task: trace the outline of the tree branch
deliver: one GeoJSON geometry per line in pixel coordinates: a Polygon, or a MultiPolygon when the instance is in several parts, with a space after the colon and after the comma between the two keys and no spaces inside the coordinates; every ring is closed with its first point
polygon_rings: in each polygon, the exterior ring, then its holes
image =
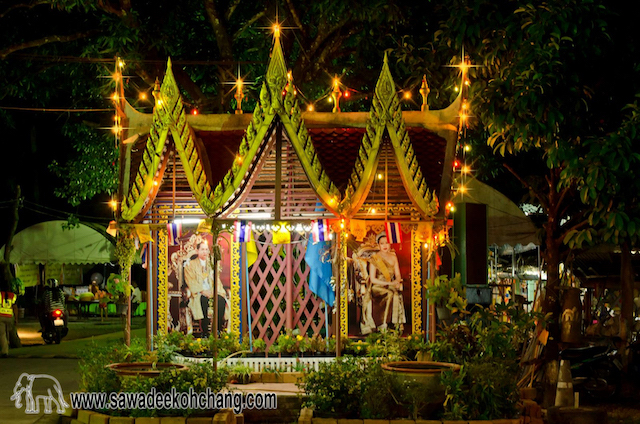
{"type": "Polygon", "coordinates": [[[7,8],[4,12],[0,13],[0,19],[1,19],[10,12],[14,10],[23,8],[30,9],[36,6],[44,4],[50,4],[50,0],[38,0],[27,4],[21,3],[23,4],[16,4],[11,6],[7,8]]]}
{"type": "Polygon", "coordinates": [[[347,23],[352,22],[349,15],[348,15],[338,23],[326,31],[322,31],[321,28],[326,26],[322,24],[319,28],[318,33],[309,50],[309,57],[315,57],[316,52],[327,39],[329,37],[336,32],[346,25],[347,23]]]}
{"type": "Polygon", "coordinates": [[[544,209],[548,211],[548,203],[543,195],[530,184],[519,175],[511,166],[507,164],[503,164],[504,167],[530,191],[538,200],[542,204],[544,209]]]}
{"type": "Polygon", "coordinates": [[[560,193],[560,195],[558,201],[558,205],[562,205],[564,201],[566,196],[572,191],[572,188],[570,187],[564,187],[560,193]]]}
{"type": "Polygon", "coordinates": [[[262,18],[266,14],[267,10],[265,9],[257,13],[251,18],[237,31],[233,34],[233,39],[237,38],[252,25],[258,20],[262,18]]]}
{"type": "Polygon", "coordinates": [[[306,28],[302,23],[296,8],[292,1],[293,0],[286,0],[286,3],[288,7],[289,11],[294,22],[298,28],[302,37],[306,40],[308,35],[307,34],[306,28]]]}
{"type": "Polygon", "coordinates": [[[205,11],[213,28],[214,33],[221,56],[223,60],[232,60],[233,56],[231,42],[221,16],[219,14],[216,8],[214,0],[204,0],[205,11]]]}
{"type": "Polygon", "coordinates": [[[230,20],[232,16],[239,4],[240,4],[241,0],[233,0],[231,4],[229,6],[226,13],[225,18],[228,22],[230,20]]]}
{"type": "Polygon", "coordinates": [[[568,227],[555,239],[557,243],[562,243],[567,234],[571,231],[575,230],[579,230],[589,225],[589,221],[585,219],[585,220],[578,222],[575,224],[568,227]]]}
{"type": "Polygon", "coordinates": [[[126,13],[121,9],[117,9],[113,7],[108,3],[110,2],[106,2],[103,0],[98,0],[97,3],[97,7],[101,10],[107,13],[115,15],[121,18],[125,16],[126,13]]]}
{"type": "Polygon", "coordinates": [[[9,55],[15,52],[48,44],[56,42],[68,42],[73,41],[99,33],[98,29],[90,31],[64,36],[54,35],[11,46],[0,51],[0,60],[5,59],[9,55]]]}

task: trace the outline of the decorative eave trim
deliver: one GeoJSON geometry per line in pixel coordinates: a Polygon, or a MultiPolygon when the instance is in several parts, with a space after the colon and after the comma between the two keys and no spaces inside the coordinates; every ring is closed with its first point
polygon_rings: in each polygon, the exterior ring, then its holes
{"type": "MultiPolygon", "coordinates": [[[[126,220],[132,220],[154,199],[160,185],[153,186],[153,181],[156,171],[161,167],[161,162],[166,163],[166,159],[162,154],[166,149],[168,133],[171,133],[177,152],[181,160],[185,174],[193,194],[205,213],[210,215],[214,211],[208,197],[212,191],[196,145],[195,134],[188,124],[184,107],[176,81],[172,72],[171,59],[167,63],[167,70],[162,85],[159,90],[154,91],[154,96],[156,100],[149,137],[141,163],[132,188],[123,205],[122,212],[122,218],[126,220]]],[[[158,174],[159,180],[162,175],[158,174]]]]}
{"type": "Polygon", "coordinates": [[[345,198],[341,204],[346,216],[352,216],[357,213],[365,201],[374,178],[374,174],[377,167],[381,143],[385,128],[388,132],[394,149],[396,160],[405,188],[410,194],[416,208],[425,216],[434,216],[438,211],[438,198],[434,191],[428,188],[414,152],[402,113],[401,105],[395,91],[395,84],[388,66],[388,60],[385,53],[383,66],[374,93],[372,106],[366,128],[353,171],[346,190],[345,198]]]}
{"type": "Polygon", "coordinates": [[[166,149],[167,138],[169,130],[168,126],[161,117],[161,115],[154,112],[152,122],[142,159],[130,189],[127,195],[123,200],[121,210],[121,218],[126,221],[134,220],[135,218],[156,195],[159,188],[159,184],[154,186],[153,181],[156,173],[160,174],[163,170],[167,160],[166,149]]]}
{"type": "Polygon", "coordinates": [[[206,201],[211,207],[211,215],[218,215],[224,212],[241,194],[241,189],[245,184],[249,170],[254,167],[254,162],[262,157],[258,153],[263,142],[268,142],[265,138],[270,128],[275,117],[275,113],[271,113],[263,107],[262,96],[262,92],[267,91],[264,83],[261,94],[261,100],[254,110],[253,117],[246,130],[239,147],[237,155],[241,160],[234,160],[233,164],[231,168],[224,177],[216,186],[212,193],[208,193],[206,201]]]}

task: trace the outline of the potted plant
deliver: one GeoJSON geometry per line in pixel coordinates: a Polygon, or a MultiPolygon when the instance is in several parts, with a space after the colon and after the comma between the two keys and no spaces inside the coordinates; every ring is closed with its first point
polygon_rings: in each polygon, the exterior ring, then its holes
{"type": "Polygon", "coordinates": [[[242,384],[246,384],[250,383],[251,378],[252,368],[246,365],[238,364],[231,368],[229,375],[229,379],[231,383],[242,384]]]}
{"type": "Polygon", "coordinates": [[[123,314],[126,310],[126,299],[130,296],[131,292],[131,286],[128,281],[124,279],[122,275],[111,273],[107,280],[106,287],[107,291],[116,302],[117,306],[117,314],[123,314]]]}
{"type": "Polygon", "coordinates": [[[461,282],[461,277],[458,272],[453,278],[449,278],[446,274],[436,277],[433,283],[427,283],[425,286],[427,293],[426,297],[436,308],[439,319],[448,322],[451,320],[451,314],[466,311],[467,302],[464,288],[461,282]]]}

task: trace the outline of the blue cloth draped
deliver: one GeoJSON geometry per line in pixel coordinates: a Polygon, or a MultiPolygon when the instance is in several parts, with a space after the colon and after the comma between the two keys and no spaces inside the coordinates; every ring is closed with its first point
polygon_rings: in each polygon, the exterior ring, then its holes
{"type": "Polygon", "coordinates": [[[332,265],[330,259],[330,242],[320,242],[314,243],[309,239],[306,250],[305,260],[310,269],[309,278],[309,289],[317,296],[326,302],[330,306],[334,306],[335,294],[330,282],[332,277],[332,265]]]}

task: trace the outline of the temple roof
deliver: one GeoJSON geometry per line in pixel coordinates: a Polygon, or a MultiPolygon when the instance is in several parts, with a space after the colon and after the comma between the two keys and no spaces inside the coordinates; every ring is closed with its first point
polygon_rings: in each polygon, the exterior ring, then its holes
{"type": "MultiPolygon", "coordinates": [[[[206,216],[232,216],[237,209],[247,203],[257,204],[256,191],[269,198],[268,185],[280,184],[282,189],[300,196],[290,213],[319,210],[318,206],[336,216],[348,217],[362,216],[363,205],[381,201],[371,189],[379,174],[388,169],[388,178],[394,178],[386,187],[393,190],[398,202],[410,202],[411,213],[397,218],[431,218],[439,212],[439,204],[448,201],[457,131],[459,101],[440,111],[402,111],[386,58],[375,91],[370,112],[326,113],[301,111],[293,82],[288,75],[280,43],[276,37],[265,82],[261,88],[259,101],[252,114],[192,115],[186,113],[169,61],[163,82],[154,92],[156,103],[152,114],[143,114],[126,105],[128,137],[138,134],[139,138],[125,147],[125,168],[122,181],[121,217],[126,221],[141,220],[160,191],[190,191],[206,216]],[[282,160],[289,179],[275,177],[275,162],[282,160]],[[283,145],[281,159],[275,155],[277,139],[283,145]],[[302,201],[311,205],[299,206],[302,201]]],[[[278,199],[271,195],[270,202],[282,202],[284,210],[293,199],[283,196],[278,199]]],[[[274,218],[272,207],[261,205],[274,218]]]]}

